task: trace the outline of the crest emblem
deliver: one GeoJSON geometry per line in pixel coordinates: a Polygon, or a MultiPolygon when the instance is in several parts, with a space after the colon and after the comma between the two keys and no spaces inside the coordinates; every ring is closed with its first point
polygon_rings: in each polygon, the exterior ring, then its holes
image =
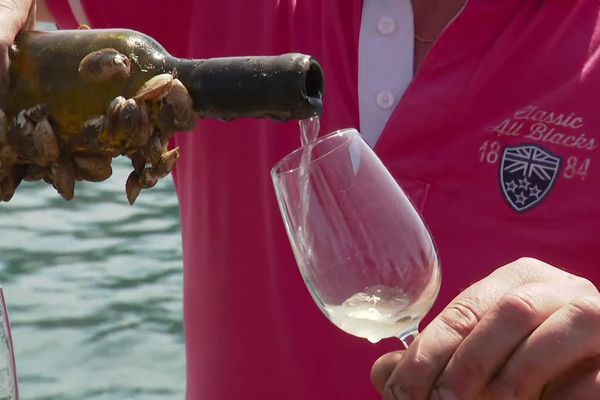
{"type": "Polygon", "coordinates": [[[524,146],[506,147],[502,156],[500,172],[500,178],[503,194],[508,203],[515,211],[524,212],[539,204],[549,193],[557,179],[561,164],[561,158],[552,154],[537,146],[531,145],[522,145],[524,146]]]}

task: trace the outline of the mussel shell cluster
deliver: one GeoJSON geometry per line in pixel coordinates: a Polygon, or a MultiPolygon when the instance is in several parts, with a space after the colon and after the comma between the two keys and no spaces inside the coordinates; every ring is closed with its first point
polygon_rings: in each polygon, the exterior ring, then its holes
{"type": "MultiPolygon", "coordinates": [[[[86,121],[76,136],[61,135],[60,124],[54,121],[47,105],[41,104],[19,112],[11,122],[0,109],[0,201],[10,201],[21,181],[35,181],[42,180],[53,185],[63,198],[70,200],[75,196],[75,181],[104,181],[112,175],[112,158],[122,155],[130,158],[134,169],[127,179],[126,190],[128,201],[133,204],[142,189],[153,187],[161,179],[171,172],[179,156],[179,149],[168,149],[169,139],[173,132],[193,129],[198,118],[193,108],[192,100],[185,86],[172,74],[160,74],[145,82],[132,98],[116,97],[108,106],[104,113],[86,121]]],[[[104,49],[91,53],[83,58],[79,67],[79,73],[83,79],[94,82],[125,80],[132,74],[131,60],[114,49],[104,49]]]]}

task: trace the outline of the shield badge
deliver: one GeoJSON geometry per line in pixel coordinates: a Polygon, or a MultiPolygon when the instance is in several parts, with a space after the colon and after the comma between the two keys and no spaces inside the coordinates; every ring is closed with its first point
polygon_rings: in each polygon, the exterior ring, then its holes
{"type": "Polygon", "coordinates": [[[500,178],[503,194],[509,205],[517,212],[523,212],[529,210],[539,204],[550,192],[558,177],[561,165],[561,158],[535,145],[521,145],[523,146],[506,147],[503,153],[500,171],[500,178]]]}

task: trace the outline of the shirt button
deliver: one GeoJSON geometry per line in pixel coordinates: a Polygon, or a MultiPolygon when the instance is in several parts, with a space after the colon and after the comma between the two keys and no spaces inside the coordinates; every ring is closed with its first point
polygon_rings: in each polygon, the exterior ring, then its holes
{"type": "Polygon", "coordinates": [[[389,91],[383,91],[378,93],[376,98],[376,102],[378,106],[384,109],[388,109],[393,106],[395,99],[394,95],[389,91]]]}
{"type": "Polygon", "coordinates": [[[394,18],[390,16],[383,16],[381,17],[380,17],[377,23],[377,27],[379,32],[383,35],[389,35],[393,33],[395,31],[396,27],[396,23],[394,18]]]}

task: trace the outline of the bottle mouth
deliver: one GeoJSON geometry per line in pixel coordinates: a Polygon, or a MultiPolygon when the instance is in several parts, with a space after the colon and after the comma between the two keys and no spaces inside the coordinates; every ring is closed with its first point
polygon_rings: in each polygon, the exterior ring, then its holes
{"type": "Polygon", "coordinates": [[[324,84],[323,69],[316,59],[308,55],[296,53],[290,53],[276,56],[257,56],[217,58],[202,60],[180,60],[178,66],[179,78],[189,91],[194,101],[194,109],[200,118],[215,118],[229,120],[243,117],[256,118],[269,118],[279,121],[287,121],[293,119],[304,119],[321,115],[323,110],[323,98],[324,84]]]}
{"type": "Polygon", "coordinates": [[[306,73],[304,93],[310,105],[314,108],[315,114],[321,114],[323,107],[324,77],[322,68],[316,59],[310,57],[308,65],[308,69],[306,73]]]}

